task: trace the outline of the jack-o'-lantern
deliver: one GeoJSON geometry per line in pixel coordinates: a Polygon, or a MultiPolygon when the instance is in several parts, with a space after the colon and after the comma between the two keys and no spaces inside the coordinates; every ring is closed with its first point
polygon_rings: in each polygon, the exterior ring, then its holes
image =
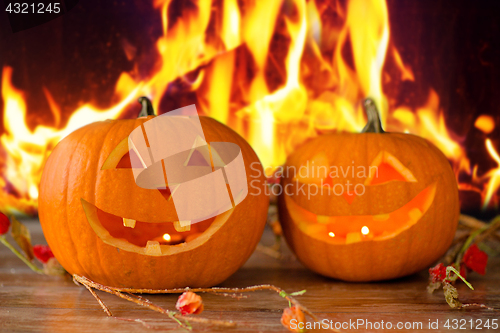
{"type": "Polygon", "coordinates": [[[279,216],[287,242],[303,264],[312,270],[326,276],[349,281],[371,281],[395,278],[411,274],[427,267],[444,254],[452,242],[458,222],[459,211],[458,188],[454,174],[446,157],[430,142],[420,137],[409,134],[383,132],[374,102],[368,99],[364,104],[369,122],[361,134],[347,133],[321,135],[303,144],[290,155],[283,170],[281,184],[283,191],[279,198],[279,216]]]}
{"type": "Polygon", "coordinates": [[[252,181],[252,189],[260,188],[261,192],[253,193],[249,189],[246,197],[226,211],[193,224],[177,220],[171,184],[155,189],[141,188],[135,181],[133,171],[133,152],[129,147],[128,138],[133,130],[161,117],[155,117],[149,100],[142,98],[143,108],[138,119],[109,120],[90,124],[75,131],[62,140],[54,149],[45,164],[40,186],[39,215],[45,237],[56,258],[69,273],[82,275],[103,284],[118,287],[148,288],[205,287],[218,284],[235,272],[251,255],[262,234],[267,215],[268,199],[264,192],[265,181],[258,158],[248,143],[230,128],[208,117],[198,117],[207,142],[235,143],[241,150],[246,182],[252,181]]]}

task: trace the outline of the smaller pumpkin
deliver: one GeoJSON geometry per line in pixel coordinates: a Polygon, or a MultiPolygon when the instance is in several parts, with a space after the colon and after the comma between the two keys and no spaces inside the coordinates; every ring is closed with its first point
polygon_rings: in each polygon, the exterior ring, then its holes
{"type": "MultiPolygon", "coordinates": [[[[268,203],[268,198],[265,194],[265,181],[258,157],[247,142],[230,128],[208,117],[199,118],[207,143],[231,143],[240,147],[246,176],[241,182],[248,184],[252,181],[252,189],[261,189],[256,193],[249,192],[244,199],[236,193],[232,194],[234,205],[228,210],[194,224],[179,221],[171,188],[175,185],[163,183],[164,187],[151,189],[138,186],[134,178],[133,150],[128,148],[128,138],[133,130],[142,126],[143,130],[150,120],[156,120],[149,100],[140,98],[143,107],[139,119],[109,120],[90,124],[75,131],[58,143],[46,162],[41,180],[39,203],[39,218],[47,241],[57,259],[69,273],[82,275],[102,284],[119,287],[150,288],[208,287],[220,283],[236,271],[249,257],[257,245],[266,222],[268,203]]],[[[220,172],[209,159],[208,166],[215,173],[220,172]]],[[[196,151],[192,150],[189,156],[196,157],[196,151]]],[[[166,163],[163,159],[152,166],[166,163]]]]}
{"type": "Polygon", "coordinates": [[[383,132],[374,102],[368,99],[364,102],[369,122],[361,134],[346,133],[321,135],[303,144],[288,157],[281,181],[282,193],[279,197],[279,215],[286,241],[302,263],[313,271],[326,276],[349,281],[369,281],[391,279],[411,274],[428,267],[449,249],[457,227],[459,212],[458,188],[454,174],[448,161],[441,151],[428,141],[415,135],[383,132]]]}

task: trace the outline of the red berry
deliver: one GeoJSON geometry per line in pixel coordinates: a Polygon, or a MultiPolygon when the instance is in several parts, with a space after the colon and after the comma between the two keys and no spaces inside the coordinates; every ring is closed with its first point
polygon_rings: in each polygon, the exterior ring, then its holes
{"type": "Polygon", "coordinates": [[[53,258],[54,256],[49,246],[45,245],[37,245],[33,246],[33,251],[35,256],[39,261],[43,263],[47,263],[49,259],[53,258]]]}
{"type": "Polygon", "coordinates": [[[486,267],[488,259],[488,255],[484,252],[478,248],[478,247],[475,243],[468,248],[463,257],[462,262],[470,269],[480,274],[484,275],[486,271],[486,267]]]}
{"type": "Polygon", "coordinates": [[[6,215],[0,212],[0,235],[6,234],[8,232],[10,225],[10,221],[6,215]]]}
{"type": "Polygon", "coordinates": [[[202,301],[201,297],[193,292],[187,291],[180,295],[176,304],[176,308],[180,311],[182,315],[193,314],[198,314],[202,312],[204,307],[202,301]]]}
{"type": "Polygon", "coordinates": [[[440,263],[434,267],[429,269],[429,273],[432,280],[432,282],[443,282],[443,281],[446,277],[446,266],[445,266],[441,263],[440,263]]]}

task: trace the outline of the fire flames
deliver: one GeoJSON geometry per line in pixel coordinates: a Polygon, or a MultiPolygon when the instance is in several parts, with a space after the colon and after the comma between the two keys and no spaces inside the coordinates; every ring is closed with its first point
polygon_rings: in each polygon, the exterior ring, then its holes
{"type": "MultiPolygon", "coordinates": [[[[430,87],[427,101],[418,106],[402,105],[385,88],[386,76],[399,82],[416,80],[412,71],[404,62],[395,45],[391,42],[388,9],[384,0],[351,0],[344,5],[336,1],[293,0],[249,1],[225,0],[214,10],[214,0],[197,0],[196,9],[184,10],[181,17],[173,18],[170,14],[171,0],[153,0],[162,18],[163,34],[156,42],[158,61],[149,77],[137,77],[137,71],[123,73],[116,82],[115,96],[120,102],[104,110],[88,104],[76,109],[64,127],[59,125],[60,113],[56,97],[44,90],[54,121],[52,125],[40,125],[31,131],[27,125],[28,111],[23,92],[11,85],[12,68],[4,67],[2,73],[2,89],[4,130],[0,138],[0,211],[36,214],[39,181],[44,161],[57,142],[74,130],[88,123],[117,117],[140,96],[150,96],[157,111],[161,98],[169,87],[180,79],[187,84],[196,97],[193,101],[202,112],[236,129],[256,150],[268,173],[285,162],[287,154],[303,141],[325,131],[360,131],[366,122],[360,101],[367,97],[373,98],[382,114],[386,130],[412,133],[426,138],[438,146],[452,163],[458,179],[465,174],[469,182],[460,184],[460,188],[472,189],[481,195],[483,208],[497,203],[497,190],[500,185],[500,157],[489,138],[485,140],[486,149],[499,167],[481,176],[477,176],[477,165],[472,166],[464,147],[447,127],[437,93],[430,87]]],[[[486,135],[493,131],[495,124],[491,117],[484,115],[477,119],[475,127],[486,135]]]]}

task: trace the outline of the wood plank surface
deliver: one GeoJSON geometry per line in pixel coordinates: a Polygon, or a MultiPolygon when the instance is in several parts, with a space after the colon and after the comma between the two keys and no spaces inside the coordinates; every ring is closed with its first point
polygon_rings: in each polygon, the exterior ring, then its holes
{"type": "MultiPolygon", "coordinates": [[[[293,258],[289,250],[285,248],[284,253],[288,259],[277,260],[257,250],[243,267],[221,285],[225,287],[243,287],[260,284],[273,284],[290,292],[306,289],[307,293],[296,298],[330,326],[345,325],[343,331],[381,332],[388,330],[388,323],[392,324],[392,331],[397,331],[398,323],[413,327],[402,331],[430,331],[429,322],[438,322],[438,328],[433,332],[475,331],[479,323],[499,321],[499,312],[483,309],[453,310],[446,304],[441,289],[430,296],[426,291],[428,276],[426,271],[404,278],[380,283],[347,283],[325,278],[309,271],[293,258]],[[450,329],[444,326],[449,319],[450,329]],[[356,327],[349,323],[360,323],[356,327]],[[453,329],[453,323],[459,324],[453,329]]],[[[175,322],[163,315],[102,292],[97,292],[115,317],[107,317],[91,294],[84,287],[75,285],[70,278],[64,278],[39,275],[31,271],[4,246],[0,246],[0,332],[132,332],[164,330],[182,331],[175,322]]],[[[194,331],[266,332],[275,331],[287,332],[280,322],[283,309],[288,306],[287,301],[269,290],[246,294],[242,299],[209,294],[202,294],[205,306],[204,318],[231,320],[237,323],[237,328],[227,329],[193,323],[194,331]]],[[[495,308],[500,308],[500,261],[493,257],[489,262],[486,276],[471,274],[470,279],[476,290],[471,292],[462,282],[457,284],[461,302],[482,303],[495,308]]],[[[177,295],[146,295],[150,300],[168,309],[174,309],[177,295]]],[[[31,231],[34,244],[45,243],[41,229],[37,221],[24,221],[31,231]]],[[[272,234],[267,228],[261,243],[272,243],[272,234]]]]}

